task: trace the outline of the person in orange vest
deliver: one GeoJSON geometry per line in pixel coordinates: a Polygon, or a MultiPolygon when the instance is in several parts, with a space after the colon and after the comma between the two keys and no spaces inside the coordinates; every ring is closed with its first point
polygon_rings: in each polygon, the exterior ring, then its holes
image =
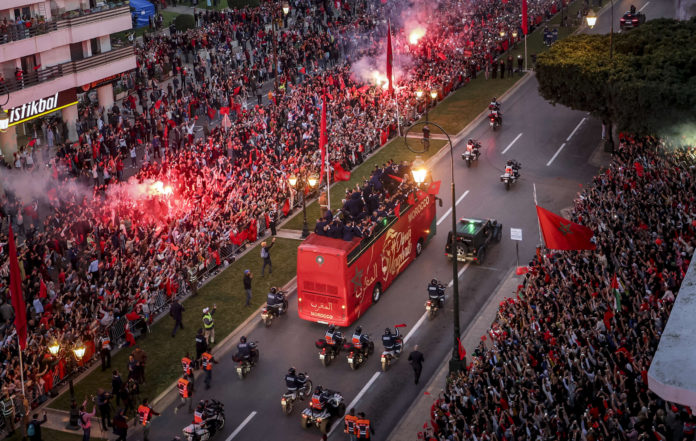
{"type": "Polygon", "coordinates": [[[375,433],[374,428],[369,419],[366,418],[364,412],[360,412],[358,415],[358,418],[355,424],[356,426],[355,433],[357,437],[357,440],[366,440],[370,439],[370,435],[375,433]]]}
{"type": "Polygon", "coordinates": [[[355,413],[355,408],[351,408],[348,414],[344,418],[344,431],[348,436],[348,441],[354,441],[357,439],[356,430],[356,423],[358,419],[355,413]]]}
{"type": "Polygon", "coordinates": [[[192,394],[195,389],[195,381],[193,370],[193,360],[191,360],[188,351],[185,356],[181,360],[182,367],[184,375],[188,375],[188,380],[191,384],[191,388],[192,394]]]}
{"type": "Polygon", "coordinates": [[[143,440],[148,441],[149,433],[151,424],[151,420],[153,416],[159,416],[160,414],[152,409],[148,404],[148,400],[146,397],[142,402],[142,404],[137,408],[138,419],[140,423],[144,428],[143,433],[143,440]]]}
{"type": "Polygon", "coordinates": [[[180,399],[180,403],[174,408],[174,413],[177,414],[180,407],[182,407],[188,403],[188,412],[191,413],[193,412],[192,403],[192,399],[193,389],[192,384],[187,373],[184,373],[182,377],[178,380],[177,384],[177,388],[179,395],[180,399]]]}
{"type": "Polygon", "coordinates": [[[210,385],[212,378],[212,365],[219,363],[210,353],[206,352],[201,355],[201,366],[205,373],[205,377],[204,381],[206,386],[206,390],[210,389],[210,385]]]}

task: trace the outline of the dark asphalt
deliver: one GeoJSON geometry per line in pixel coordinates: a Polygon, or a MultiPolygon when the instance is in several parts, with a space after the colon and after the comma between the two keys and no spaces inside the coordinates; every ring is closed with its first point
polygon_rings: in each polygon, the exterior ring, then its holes
{"type": "MultiPolygon", "coordinates": [[[[409,333],[423,316],[427,282],[433,277],[448,283],[452,280],[452,270],[443,253],[450,217],[445,215],[450,207],[449,183],[450,167],[449,154],[437,161],[432,171],[434,179],[442,179],[441,194],[445,204],[437,209],[438,232],[419,258],[395,281],[378,304],[374,306],[352,327],[343,331],[350,334],[358,323],[376,339],[376,354],[359,370],[351,371],[343,354],[328,368],[321,367],[314,341],[324,335],[325,326],[302,321],[297,316],[296,295],[291,293],[289,314],[275,321],[269,330],[256,319],[242,331],[251,339],[259,342],[261,361],[243,382],[236,377],[230,353],[216,355],[222,361],[215,366],[212,390],[203,392],[201,380],[193,399],[213,397],[225,403],[227,422],[224,433],[214,436],[217,441],[246,440],[320,440],[319,430],[306,431],[300,428],[300,413],[304,407],[301,402],[290,417],[281,414],[280,397],[285,390],[283,377],[289,365],[308,372],[313,382],[343,393],[347,404],[351,403],[367,383],[373,380],[356,405],[356,410],[365,412],[374,422],[377,440],[385,439],[420,393],[421,389],[453,346],[451,287],[445,309],[431,322],[425,321],[409,338],[405,347],[407,353],[418,343],[425,358],[421,385],[414,385],[412,372],[406,360],[400,360],[386,373],[379,374],[380,336],[386,326],[407,323],[404,333],[409,333]]],[[[494,134],[485,120],[474,128],[470,136],[483,142],[483,156],[469,170],[461,159],[464,143],[455,146],[455,179],[457,198],[468,192],[455,208],[458,217],[494,217],[503,223],[503,241],[490,247],[484,265],[470,265],[460,276],[461,327],[463,332],[510,268],[515,265],[515,244],[510,238],[510,227],[523,229],[523,240],[520,244],[520,263],[524,264],[533,254],[539,239],[533,194],[535,183],[539,205],[555,212],[570,206],[574,197],[598,170],[587,162],[599,144],[602,124],[584,113],[549,104],[538,95],[536,81],[533,77],[502,103],[504,126],[494,134]],[[508,192],[498,180],[507,158],[515,158],[522,163],[521,178],[508,192]]],[[[152,424],[150,439],[154,441],[170,441],[190,420],[184,411],[175,417],[171,404],[155,410],[163,413],[152,424]]],[[[672,3],[653,0],[634,3],[639,10],[645,3],[647,19],[674,15],[672,3]]],[[[620,16],[631,4],[625,0],[614,5],[615,31],[620,16]]],[[[592,32],[608,31],[610,13],[606,11],[592,32]]],[[[329,439],[344,439],[341,429],[334,431],[329,439]]]]}

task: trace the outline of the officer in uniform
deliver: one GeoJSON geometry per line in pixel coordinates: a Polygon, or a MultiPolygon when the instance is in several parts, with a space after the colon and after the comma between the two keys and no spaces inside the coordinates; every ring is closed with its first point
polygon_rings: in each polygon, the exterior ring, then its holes
{"type": "Polygon", "coordinates": [[[345,415],[344,420],[344,431],[348,436],[348,441],[354,441],[357,439],[356,430],[356,423],[358,419],[355,413],[355,408],[351,408],[348,414],[345,415]]]}
{"type": "Polygon", "coordinates": [[[100,350],[101,366],[101,370],[105,371],[106,369],[111,367],[111,343],[109,335],[107,329],[103,334],[98,341],[100,350]]]}
{"type": "Polygon", "coordinates": [[[192,403],[192,398],[193,388],[192,383],[188,374],[184,373],[182,377],[178,380],[177,385],[177,389],[180,397],[181,403],[175,406],[174,413],[176,414],[181,406],[182,407],[188,403],[188,412],[191,413],[193,412],[192,403]]]}
{"type": "Polygon", "coordinates": [[[369,419],[366,418],[364,412],[360,412],[358,415],[358,418],[356,422],[356,432],[357,440],[370,440],[370,435],[375,433],[374,428],[369,419]]]}
{"type": "Polygon", "coordinates": [[[204,352],[201,358],[201,364],[202,368],[205,372],[205,377],[204,382],[206,386],[206,390],[210,388],[210,384],[212,380],[212,365],[218,363],[210,353],[204,352]]]}
{"type": "Polygon", "coordinates": [[[214,304],[212,311],[207,307],[203,309],[203,322],[204,336],[210,345],[214,344],[215,335],[214,328],[214,321],[213,316],[216,310],[216,305],[214,304]]]}
{"type": "Polygon", "coordinates": [[[183,375],[188,376],[188,380],[191,386],[191,390],[193,393],[195,386],[194,376],[193,369],[193,362],[190,358],[188,351],[185,356],[181,360],[183,375]]]}
{"type": "Polygon", "coordinates": [[[151,424],[151,420],[153,416],[159,416],[160,414],[154,411],[148,404],[148,400],[146,397],[142,402],[142,404],[137,408],[138,419],[140,423],[144,428],[143,433],[144,437],[143,438],[144,441],[148,441],[149,433],[151,424]]]}
{"type": "MultiPolygon", "coordinates": [[[[202,355],[207,349],[208,344],[206,339],[203,333],[203,329],[200,327],[195,338],[196,350],[196,357],[195,362],[198,364],[200,361],[202,355]]],[[[196,366],[200,367],[199,365],[196,366]]]]}

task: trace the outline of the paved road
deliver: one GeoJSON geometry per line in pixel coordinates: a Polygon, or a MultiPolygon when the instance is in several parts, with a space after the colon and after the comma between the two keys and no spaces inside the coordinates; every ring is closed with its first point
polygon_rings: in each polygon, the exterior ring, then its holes
{"type": "MultiPolygon", "coordinates": [[[[455,176],[458,216],[498,218],[504,226],[504,240],[490,249],[483,266],[460,266],[460,298],[462,331],[466,328],[502,279],[504,271],[515,265],[515,245],[509,238],[509,227],[523,228],[524,239],[520,244],[521,261],[532,255],[539,240],[532,190],[535,183],[539,205],[556,212],[570,205],[573,198],[598,170],[588,162],[598,144],[601,131],[600,123],[584,113],[549,104],[538,96],[536,79],[532,78],[503,102],[504,124],[501,130],[493,133],[485,121],[472,129],[471,137],[479,139],[484,147],[482,159],[468,170],[460,157],[464,144],[455,145],[455,176]],[[522,177],[508,192],[498,180],[506,158],[514,158],[522,162],[522,177]]],[[[289,315],[277,321],[267,330],[256,319],[242,332],[260,344],[261,362],[243,382],[236,378],[230,354],[222,357],[222,362],[215,366],[213,390],[195,393],[195,399],[215,397],[226,404],[227,425],[216,440],[289,440],[320,439],[318,431],[307,432],[299,427],[301,407],[288,417],[282,416],[279,400],[284,390],[283,375],[290,365],[302,371],[308,371],[315,385],[319,384],[341,391],[349,404],[358,396],[357,410],[366,412],[374,421],[378,439],[385,439],[413,400],[421,393],[420,386],[413,385],[411,372],[406,360],[400,360],[387,374],[379,373],[379,357],[373,357],[359,371],[351,371],[343,357],[328,368],[321,367],[313,342],[323,335],[325,327],[297,319],[296,296],[292,294],[289,315]]],[[[440,230],[416,262],[399,277],[377,305],[373,307],[357,322],[378,340],[384,327],[404,322],[408,325],[407,352],[415,342],[421,346],[426,360],[422,378],[430,377],[451,348],[451,329],[452,305],[450,288],[445,310],[431,322],[422,321],[426,285],[433,276],[450,283],[452,272],[443,253],[449,219],[449,159],[448,154],[436,162],[432,171],[434,178],[443,180],[442,193],[445,205],[436,211],[440,230]]],[[[155,419],[150,436],[151,440],[170,441],[189,420],[185,413],[174,417],[171,405],[159,410],[163,415],[155,419]]],[[[662,2],[654,1],[644,9],[649,18],[674,13],[662,2]]],[[[608,30],[608,13],[601,16],[593,32],[608,30]]],[[[618,25],[618,10],[628,10],[628,0],[615,5],[615,20],[618,25]]],[[[329,439],[343,439],[339,429],[329,439]]],[[[636,2],[638,9],[646,3],[636,2]]]]}

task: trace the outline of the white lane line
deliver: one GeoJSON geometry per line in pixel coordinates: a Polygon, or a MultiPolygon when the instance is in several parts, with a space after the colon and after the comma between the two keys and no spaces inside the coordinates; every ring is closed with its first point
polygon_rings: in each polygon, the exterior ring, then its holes
{"type": "Polygon", "coordinates": [[[502,154],[505,154],[513,145],[522,135],[524,133],[519,133],[516,138],[502,151],[502,154]]]}
{"type": "MultiPolygon", "coordinates": [[[[379,371],[375,372],[371,378],[366,384],[359,392],[350,404],[345,408],[349,410],[354,407],[362,397],[365,393],[372,385],[380,375],[383,372],[379,371]]],[[[343,426],[341,420],[342,419],[338,419],[331,425],[333,426],[328,435],[330,437],[333,432],[338,428],[343,426]]]]}
{"type": "Polygon", "coordinates": [[[403,342],[404,346],[408,340],[414,335],[416,330],[420,327],[426,318],[427,316],[427,312],[424,312],[424,313],[421,317],[416,323],[410,331],[404,338],[403,342]]]}
{"type": "Polygon", "coordinates": [[[583,118],[578,124],[575,128],[567,138],[566,141],[570,141],[570,140],[574,135],[576,132],[584,122],[586,119],[587,118],[583,118]]]}
{"type": "Polygon", "coordinates": [[[647,1],[638,11],[638,12],[642,12],[645,7],[647,7],[650,3],[650,1],[647,1]]]}
{"type": "MultiPolygon", "coordinates": [[[[470,265],[470,263],[466,263],[463,268],[459,271],[457,277],[460,278],[463,273],[467,270],[470,265]]],[[[452,287],[453,285],[454,280],[453,280],[449,282],[448,287],[452,287]]]]}
{"type": "Polygon", "coordinates": [[[238,435],[241,431],[257,413],[256,411],[252,411],[247,417],[237,428],[226,440],[226,441],[230,441],[238,435]]]}
{"type": "Polygon", "coordinates": [[[550,166],[553,161],[555,160],[558,155],[562,150],[565,147],[566,143],[563,143],[557,151],[553,156],[548,162],[546,165],[546,166],[550,166]]]}
{"type": "MultiPolygon", "coordinates": [[[[452,210],[451,207],[450,207],[437,222],[437,225],[439,225],[448,217],[452,210]]],[[[468,190],[463,193],[455,203],[455,205],[457,205],[469,194],[469,190],[468,190]]]]}

